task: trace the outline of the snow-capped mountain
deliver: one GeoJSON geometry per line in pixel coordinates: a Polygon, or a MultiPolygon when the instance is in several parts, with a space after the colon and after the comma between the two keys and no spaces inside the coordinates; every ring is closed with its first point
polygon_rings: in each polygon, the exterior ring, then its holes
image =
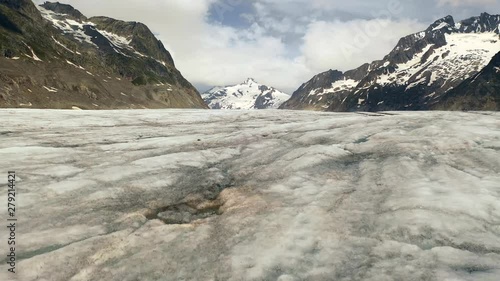
{"type": "Polygon", "coordinates": [[[480,72],[500,50],[500,38],[499,34],[500,16],[483,13],[480,17],[475,17],[456,23],[452,17],[448,16],[437,21],[424,31],[402,38],[397,45],[384,59],[363,65],[356,69],[343,73],[339,71],[332,70],[319,74],[303,85],[295,92],[289,101],[281,106],[285,109],[304,109],[342,111],[415,110],[425,110],[437,107],[446,93],[460,85],[464,81],[480,72]]]}
{"type": "Polygon", "coordinates": [[[257,83],[254,79],[250,78],[243,83],[231,86],[219,87],[215,87],[208,91],[202,94],[202,97],[211,109],[244,109],[248,110],[253,109],[275,109],[282,105],[286,101],[290,98],[290,96],[273,88],[257,83]]]}

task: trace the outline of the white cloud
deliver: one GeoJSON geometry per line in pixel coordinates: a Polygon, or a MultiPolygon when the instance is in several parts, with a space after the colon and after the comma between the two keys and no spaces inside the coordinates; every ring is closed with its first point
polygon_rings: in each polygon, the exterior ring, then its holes
{"type": "Polygon", "coordinates": [[[312,69],[319,70],[324,70],[334,66],[339,69],[346,70],[356,67],[375,59],[382,59],[397,43],[399,38],[418,31],[424,29],[424,25],[414,21],[408,20],[395,21],[393,20],[355,20],[347,22],[328,22],[322,21],[311,23],[307,32],[304,38],[304,43],[302,50],[307,66],[312,69]]]}

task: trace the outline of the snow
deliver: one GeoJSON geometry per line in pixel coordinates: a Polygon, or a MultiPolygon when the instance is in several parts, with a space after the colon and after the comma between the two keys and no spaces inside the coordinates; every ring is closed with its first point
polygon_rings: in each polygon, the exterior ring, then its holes
{"type": "Polygon", "coordinates": [[[414,35],[417,40],[423,39],[425,37],[426,33],[423,31],[415,34],[414,35]]]}
{"type": "MultiPolygon", "coordinates": [[[[347,95],[342,101],[343,105],[348,97],[358,98],[361,94],[384,87],[391,88],[401,88],[403,92],[419,86],[432,88],[435,92],[433,98],[438,98],[445,92],[457,87],[464,80],[472,77],[482,70],[500,50],[500,36],[494,32],[462,33],[454,28],[460,28],[460,23],[454,27],[444,22],[435,27],[434,31],[448,26],[452,32],[448,34],[444,34],[447,44],[443,46],[431,44],[421,41],[411,45],[421,47],[412,57],[406,59],[407,53],[398,58],[404,58],[402,62],[397,64],[389,56],[380,61],[375,61],[370,64],[366,76],[356,81],[346,77],[333,83],[332,87],[312,89],[302,98],[301,102],[319,108],[324,102],[336,100],[336,98],[318,99],[319,96],[328,95],[332,96],[341,93],[347,95]],[[421,43],[427,44],[422,47],[421,43]]],[[[410,41],[425,40],[426,32],[422,32],[411,35],[410,41]]],[[[403,47],[398,45],[393,52],[400,51],[405,48],[406,52],[412,47],[403,47]]],[[[436,35],[429,32],[429,36],[436,35]]]]}
{"type": "MultiPolygon", "coordinates": [[[[40,6],[38,6],[42,16],[65,34],[70,35],[80,42],[85,42],[97,48],[97,45],[94,44],[91,37],[85,33],[84,26],[90,26],[106,38],[112,46],[115,52],[128,57],[131,57],[123,52],[119,49],[127,49],[141,56],[145,56],[138,52],[132,47],[129,44],[131,43],[131,39],[103,30],[95,29],[95,24],[91,22],[81,22],[70,19],[64,14],[55,13],[40,6]]],[[[53,38],[56,43],[69,51],[73,53],[71,50],[53,38]]]]}
{"type": "Polygon", "coordinates": [[[494,33],[473,33],[467,34],[453,33],[451,34],[446,34],[447,45],[435,49],[427,61],[422,62],[423,56],[435,45],[428,45],[420,52],[414,55],[414,57],[406,63],[397,65],[397,71],[379,76],[376,83],[383,85],[392,84],[400,85],[409,84],[407,88],[411,88],[420,84],[434,85],[439,77],[441,82],[446,84],[451,82],[458,77],[465,79],[471,77],[487,65],[495,54],[500,51],[500,37],[494,33]],[[428,73],[429,79],[423,76],[428,73]]]}
{"type": "Polygon", "coordinates": [[[128,45],[131,43],[131,39],[130,38],[126,38],[122,36],[106,31],[102,30],[98,30],[99,32],[100,33],[109,40],[111,44],[117,47],[122,49],[125,48],[132,48],[128,45]]]}
{"type": "Polygon", "coordinates": [[[439,30],[446,27],[449,27],[449,24],[446,22],[441,22],[439,25],[434,28],[433,28],[432,32],[433,31],[439,30]]]}
{"type": "MultiPolygon", "coordinates": [[[[426,71],[432,73],[434,77],[439,77],[447,81],[451,81],[458,77],[466,79],[471,77],[486,66],[491,60],[494,55],[500,51],[500,39],[498,35],[494,33],[473,33],[469,34],[446,34],[447,45],[441,48],[437,49],[430,59],[438,56],[438,60],[431,64],[426,71]],[[442,57],[446,52],[448,54],[444,60],[442,57]]],[[[433,84],[435,80],[431,79],[429,83],[433,84]]]]}
{"type": "Polygon", "coordinates": [[[41,61],[39,62],[43,61],[36,55],[31,46],[30,46],[23,42],[23,43],[30,51],[32,55],[30,56],[25,54],[26,56],[31,58],[36,61],[41,61]]]}
{"type": "Polygon", "coordinates": [[[331,93],[336,93],[341,91],[350,90],[356,87],[359,83],[360,82],[355,80],[346,78],[344,79],[333,82],[330,89],[326,89],[321,93],[317,94],[320,95],[331,93]]]}
{"type": "Polygon", "coordinates": [[[70,19],[66,18],[66,15],[56,13],[50,10],[48,10],[40,6],[36,5],[41,13],[42,17],[49,21],[55,27],[62,31],[63,34],[70,35],[78,41],[82,43],[84,42],[93,46],[97,48],[97,46],[92,42],[92,38],[84,32],[83,25],[89,25],[93,26],[94,24],[90,22],[80,22],[70,19]]]}
{"type": "Polygon", "coordinates": [[[400,85],[405,83],[422,68],[420,63],[423,56],[435,45],[429,44],[423,48],[420,52],[415,54],[412,59],[405,63],[397,64],[396,67],[397,71],[392,73],[385,74],[378,77],[377,83],[383,85],[391,84],[395,83],[400,85]]]}
{"type": "Polygon", "coordinates": [[[425,78],[422,78],[419,80],[409,84],[406,89],[407,90],[408,90],[419,85],[423,84],[425,82],[425,78]]]}
{"type": "Polygon", "coordinates": [[[68,60],[66,60],[67,64],[71,65],[82,70],[84,70],[86,69],[81,66],[75,64],[68,60]]]}
{"type": "Polygon", "coordinates": [[[270,87],[266,90],[261,90],[261,87],[267,87],[250,78],[241,84],[223,87],[215,87],[201,95],[210,108],[217,109],[243,109],[248,110],[255,109],[257,99],[260,97],[264,97],[269,94],[272,94],[272,99],[265,99],[268,101],[267,108],[276,109],[291,97],[287,94],[270,87]]]}
{"type": "Polygon", "coordinates": [[[43,86],[43,88],[50,92],[58,92],[58,89],[54,88],[55,87],[51,87],[43,86]]]}
{"type": "Polygon", "coordinates": [[[432,72],[431,75],[430,79],[427,85],[428,86],[432,86],[437,80],[439,78],[436,72],[432,72]]]}
{"type": "MultiPolygon", "coordinates": [[[[18,215],[22,225],[18,232],[18,279],[23,281],[110,280],[464,280],[497,280],[500,273],[500,192],[500,114],[489,112],[324,113],[268,110],[264,111],[151,110],[131,111],[13,110],[0,110],[0,119],[9,120],[9,134],[3,134],[0,144],[0,171],[10,170],[14,162],[19,179],[18,215]],[[186,198],[206,193],[214,187],[227,187],[219,196],[221,214],[180,225],[173,225],[145,216],[150,210],[178,204],[186,198]]],[[[6,272],[8,264],[0,263],[0,272],[6,272]]],[[[0,247],[0,255],[6,256],[6,247],[0,247]]],[[[2,227],[0,236],[5,238],[7,229],[2,227]]]]}
{"type": "MultiPolygon", "coordinates": [[[[159,60],[153,57],[147,56],[136,50],[131,44],[132,40],[132,36],[126,37],[104,30],[98,29],[94,23],[89,21],[78,21],[68,18],[68,16],[64,14],[56,13],[50,10],[48,10],[40,6],[37,6],[42,16],[55,27],[61,31],[63,35],[71,36],[80,43],[86,43],[97,49],[99,47],[92,41],[92,37],[86,34],[85,28],[89,28],[89,27],[99,33],[108,40],[114,52],[131,59],[133,54],[138,57],[143,57],[155,60],[160,64],[167,68],[167,62],[159,60]]],[[[67,51],[81,55],[81,53],[73,51],[57,40],[53,36],[53,40],[67,51]]]]}
{"type": "MultiPolygon", "coordinates": [[[[75,54],[75,52],[70,49],[66,46],[57,40],[52,36],[52,38],[55,42],[57,44],[62,47],[69,52],[75,54]]],[[[82,54],[78,53],[76,54],[80,55],[82,54]]]]}

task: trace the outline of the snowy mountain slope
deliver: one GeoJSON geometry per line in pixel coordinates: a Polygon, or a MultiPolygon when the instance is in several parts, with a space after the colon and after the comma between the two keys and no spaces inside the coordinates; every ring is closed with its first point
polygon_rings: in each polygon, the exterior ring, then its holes
{"type": "Polygon", "coordinates": [[[394,49],[382,60],[363,65],[359,68],[345,73],[333,71],[337,74],[326,79],[332,71],[320,74],[301,86],[282,107],[292,109],[307,109],[341,111],[365,110],[369,111],[384,110],[419,110],[428,109],[439,103],[443,95],[480,71],[487,65],[495,54],[500,51],[500,39],[499,34],[500,16],[493,16],[485,13],[480,16],[456,23],[451,16],[446,17],[437,21],[424,31],[402,38],[394,49]],[[323,82],[317,85],[318,80],[323,82]]]}
{"type": "Polygon", "coordinates": [[[276,109],[287,100],[291,97],[290,96],[273,88],[257,83],[254,79],[250,78],[243,83],[231,86],[221,87],[216,87],[202,94],[202,97],[211,109],[276,109]]]}
{"type": "Polygon", "coordinates": [[[489,64],[482,71],[466,80],[461,84],[455,88],[447,92],[443,97],[441,102],[434,108],[439,110],[443,109],[464,110],[479,109],[493,111],[500,111],[500,52],[498,52],[489,64]]]}
{"type": "MultiPolygon", "coordinates": [[[[0,262],[0,280],[39,281],[122,281],[126,280],[199,281],[453,281],[498,281],[500,274],[500,113],[428,112],[352,113],[297,112],[268,110],[238,111],[164,110],[104,111],[0,110],[0,120],[8,120],[10,126],[0,131],[0,171],[10,171],[15,162],[20,194],[18,218],[21,223],[16,278],[7,278],[9,263],[0,262]]],[[[8,237],[8,228],[0,226],[0,237],[8,237]]],[[[0,255],[8,255],[8,247],[1,246],[0,255]]]]}
{"type": "Polygon", "coordinates": [[[69,108],[74,106],[86,109],[135,108],[207,108],[198,92],[182,75],[175,67],[172,57],[162,44],[144,24],[136,22],[126,22],[106,17],[86,17],[70,5],[47,2],[37,8],[31,0],[12,1],[0,0],[0,70],[0,107],[69,108]]]}

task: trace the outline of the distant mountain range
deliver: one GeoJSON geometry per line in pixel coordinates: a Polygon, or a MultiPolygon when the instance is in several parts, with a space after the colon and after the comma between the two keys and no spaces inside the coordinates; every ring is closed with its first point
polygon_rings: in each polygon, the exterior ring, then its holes
{"type": "Polygon", "coordinates": [[[202,97],[211,109],[243,109],[247,110],[254,109],[276,109],[291,97],[290,96],[271,87],[260,84],[250,77],[243,83],[231,86],[215,87],[208,91],[202,94],[202,97]]]}
{"type": "Polygon", "coordinates": [[[271,87],[259,84],[250,78],[242,84],[214,88],[200,95],[176,68],[172,57],[162,44],[145,25],[137,22],[126,22],[106,17],[87,17],[70,5],[47,2],[37,8],[31,0],[0,0],[0,107],[111,109],[120,108],[201,108],[224,109],[266,109],[271,108],[334,111],[435,110],[500,110],[500,15],[483,14],[458,22],[450,16],[439,19],[423,31],[401,38],[395,48],[381,60],[375,61],[346,72],[331,70],[314,76],[290,96],[271,87]]]}
{"type": "Polygon", "coordinates": [[[0,107],[66,108],[99,109],[122,108],[207,108],[198,92],[181,74],[175,67],[172,57],[162,44],[145,25],[137,22],[126,22],[106,17],[96,17],[88,18],[70,5],[47,2],[37,8],[31,0],[0,0],[0,107]]]}
{"type": "Polygon", "coordinates": [[[500,110],[500,85],[498,79],[499,69],[500,35],[499,37],[500,16],[484,13],[479,16],[457,22],[450,16],[438,20],[424,31],[404,37],[390,53],[381,60],[365,64],[356,69],[345,72],[331,70],[317,75],[301,86],[281,108],[286,109],[302,109],[336,111],[424,110],[440,109],[445,110],[500,110]]]}

